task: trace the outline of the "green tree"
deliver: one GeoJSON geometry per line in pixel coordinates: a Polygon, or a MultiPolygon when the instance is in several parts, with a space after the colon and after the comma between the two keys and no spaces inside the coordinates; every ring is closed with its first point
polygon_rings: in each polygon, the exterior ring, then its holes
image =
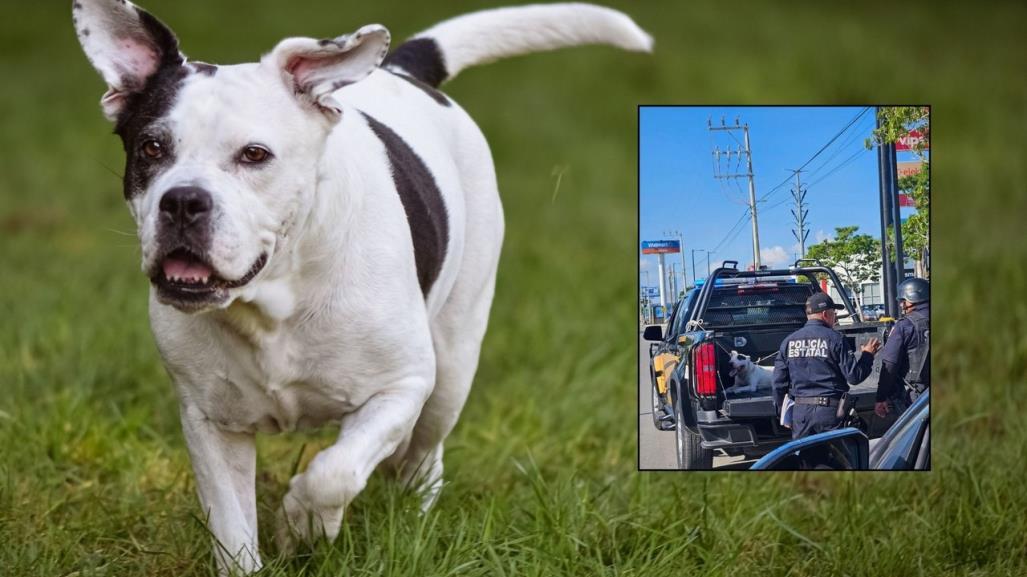
{"type": "MultiPolygon", "coordinates": [[[[913,151],[923,162],[922,170],[916,175],[900,178],[898,184],[899,192],[908,195],[914,202],[917,212],[902,225],[904,252],[909,255],[915,255],[923,275],[927,276],[925,262],[930,240],[929,224],[930,220],[930,172],[928,152],[930,145],[930,128],[929,107],[883,107],[878,109],[878,116],[881,126],[874,131],[872,138],[867,141],[868,149],[875,144],[892,143],[912,130],[918,130],[924,137],[921,142],[914,144],[913,151]]],[[[894,256],[893,235],[889,233],[890,253],[894,256]]]]}
{"type": "Polygon", "coordinates": [[[808,248],[806,254],[807,258],[816,259],[838,272],[844,285],[857,295],[858,302],[862,306],[862,285],[866,282],[875,282],[879,280],[882,265],[880,241],[868,234],[857,234],[858,226],[836,227],[834,239],[827,239],[808,248]]]}
{"type": "Polygon", "coordinates": [[[926,160],[925,152],[929,149],[930,136],[929,107],[920,107],[906,106],[904,107],[879,107],[877,115],[881,126],[873,131],[872,137],[867,143],[867,148],[872,148],[872,144],[892,143],[912,130],[917,130],[924,136],[923,141],[914,145],[913,150],[922,159],[926,160]]]}

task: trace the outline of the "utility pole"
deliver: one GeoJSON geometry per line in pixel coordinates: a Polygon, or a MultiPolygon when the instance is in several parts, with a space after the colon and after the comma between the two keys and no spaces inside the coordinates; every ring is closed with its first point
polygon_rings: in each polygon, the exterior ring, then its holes
{"type": "Polygon", "coordinates": [[[658,276],[660,299],[660,305],[665,311],[667,302],[666,293],[667,295],[666,278],[664,260],[664,253],[658,253],[658,276]]]}
{"type": "MultiPolygon", "coordinates": [[[[895,272],[890,260],[890,252],[888,246],[888,228],[891,223],[892,211],[890,189],[890,176],[891,172],[890,159],[887,148],[884,144],[878,143],[878,156],[879,178],[881,223],[882,269],[882,276],[885,310],[888,317],[897,318],[896,287],[895,272]]],[[[881,127],[880,107],[875,112],[877,116],[877,128],[881,127]]]]}
{"type": "MultiPolygon", "coordinates": [[[[682,234],[679,230],[675,229],[676,230],[665,231],[664,234],[671,237],[676,236],[679,243],[681,264],[681,274],[683,278],[682,288],[686,291],[688,286],[687,279],[687,268],[684,253],[685,252],[682,234]]],[[[693,275],[693,283],[694,281],[694,273],[693,275]]]]}
{"type": "Polygon", "coordinates": [[[802,188],[800,178],[800,174],[801,170],[794,170],[796,184],[792,191],[794,200],[796,201],[796,208],[791,211],[796,222],[796,228],[792,231],[800,246],[800,258],[805,258],[805,242],[810,231],[806,228],[806,218],[808,211],[804,202],[807,190],[802,188]]]}
{"type": "Polygon", "coordinates": [[[718,148],[714,150],[715,164],[715,172],[714,177],[718,179],[737,178],[748,178],[749,201],[752,229],[754,268],[759,271],[761,265],[760,256],[759,240],[754,178],[752,166],[750,141],[748,124],[740,124],[739,119],[736,117],[734,126],[726,125],[722,116],[720,127],[712,126],[712,121],[708,119],[708,130],[713,131],[733,131],[742,130],[744,137],[744,151],[740,146],[735,153],[729,149],[722,153],[718,148]],[[734,173],[724,174],[720,168],[720,158],[721,154],[726,154],[729,166],[732,154],[736,155],[736,160],[741,160],[741,155],[745,154],[746,168],[746,173],[734,173]]]}
{"type": "Polygon", "coordinates": [[[889,169],[890,198],[892,205],[892,219],[895,251],[896,285],[905,279],[905,259],[902,234],[897,170],[897,158],[896,147],[894,143],[888,143],[886,151],[890,158],[889,169]]]}

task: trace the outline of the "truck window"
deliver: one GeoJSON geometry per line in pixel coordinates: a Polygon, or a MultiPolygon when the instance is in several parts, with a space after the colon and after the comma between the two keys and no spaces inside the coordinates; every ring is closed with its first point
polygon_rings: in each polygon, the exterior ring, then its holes
{"type": "Polygon", "coordinates": [[[734,327],[755,325],[804,324],[806,320],[805,301],[814,291],[810,284],[766,284],[742,285],[718,288],[714,291],[704,316],[704,324],[708,327],[734,327]]]}
{"type": "Polygon", "coordinates": [[[691,310],[698,292],[697,290],[692,290],[682,300],[678,308],[677,315],[672,325],[671,334],[673,334],[675,339],[683,332],[691,314],[691,310]]]}

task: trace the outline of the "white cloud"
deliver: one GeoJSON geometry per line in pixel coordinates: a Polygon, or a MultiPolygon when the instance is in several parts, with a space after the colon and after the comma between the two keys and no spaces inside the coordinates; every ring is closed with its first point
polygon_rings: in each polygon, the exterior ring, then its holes
{"type": "Polygon", "coordinates": [[[778,245],[770,248],[763,248],[760,250],[761,264],[769,266],[772,268],[783,266],[792,263],[792,254],[782,246],[778,245]]]}
{"type": "Polygon", "coordinates": [[[639,265],[640,272],[649,269],[651,264],[651,261],[645,258],[640,258],[639,265]]]}
{"type": "Polygon", "coordinates": [[[822,229],[818,229],[814,234],[814,236],[816,243],[824,242],[822,241],[826,240],[831,240],[833,237],[822,229]]]}

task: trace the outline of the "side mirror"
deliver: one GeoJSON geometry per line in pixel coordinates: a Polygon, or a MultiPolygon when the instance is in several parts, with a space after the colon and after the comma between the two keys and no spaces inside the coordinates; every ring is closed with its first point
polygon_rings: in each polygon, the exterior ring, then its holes
{"type": "Polygon", "coordinates": [[[662,325],[648,325],[644,330],[643,335],[643,339],[649,341],[663,341],[662,325]]]}
{"type": "Polygon", "coordinates": [[[756,462],[750,469],[754,470],[869,470],[869,439],[861,432],[853,427],[839,430],[827,432],[796,440],[779,447],[756,462]]]}

